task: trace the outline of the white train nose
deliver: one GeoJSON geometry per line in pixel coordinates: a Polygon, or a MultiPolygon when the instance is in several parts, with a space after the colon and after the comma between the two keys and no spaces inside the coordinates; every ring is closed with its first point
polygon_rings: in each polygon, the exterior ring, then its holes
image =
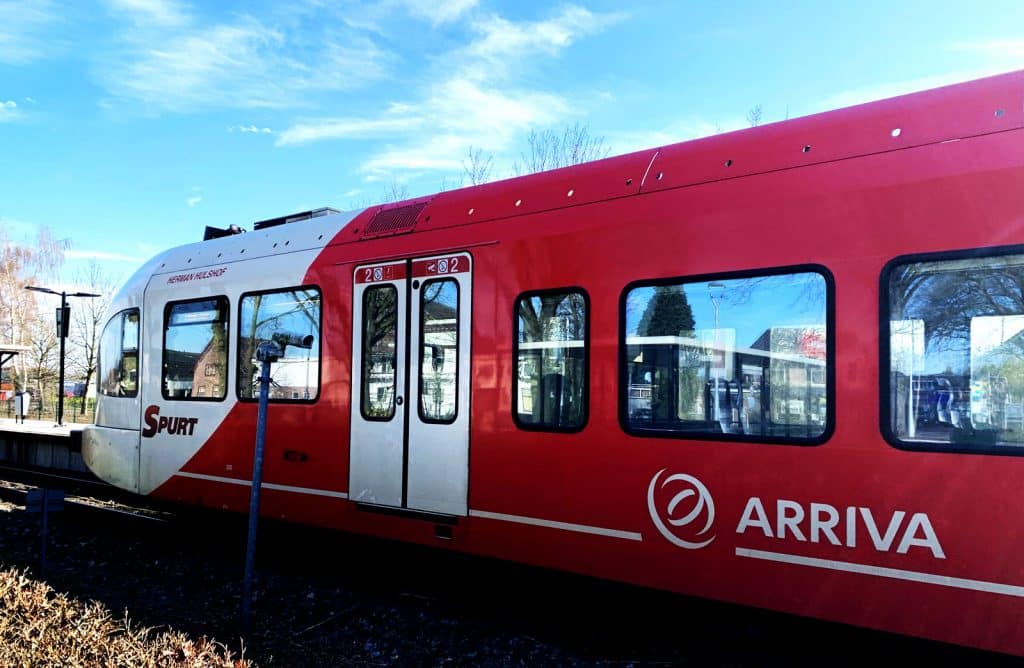
{"type": "Polygon", "coordinates": [[[84,462],[97,477],[117,487],[137,493],[139,492],[139,454],[140,432],[136,430],[120,429],[90,425],[83,430],[82,454],[84,462]]]}

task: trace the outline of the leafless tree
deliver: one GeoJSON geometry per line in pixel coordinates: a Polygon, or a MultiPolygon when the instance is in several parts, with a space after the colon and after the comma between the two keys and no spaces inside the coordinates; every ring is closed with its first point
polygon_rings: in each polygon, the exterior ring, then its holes
{"type": "Polygon", "coordinates": [[[409,198],[409,193],[407,185],[401,183],[393,177],[390,182],[386,185],[380,202],[388,203],[401,201],[409,198]]]}
{"type": "Polygon", "coordinates": [[[90,292],[101,295],[100,297],[75,300],[71,307],[72,316],[67,350],[68,366],[77,377],[84,379],[86,388],[88,388],[97,369],[98,350],[103,324],[103,318],[109,305],[117,283],[112,276],[108,275],[95,260],[91,260],[87,268],[76,276],[75,284],[90,292]]]}
{"type": "Polygon", "coordinates": [[[467,156],[462,162],[464,173],[464,177],[470,185],[479,185],[487,182],[491,180],[490,175],[493,164],[493,154],[489,153],[485,155],[483,149],[470,147],[467,156]]]}
{"type": "MultiPolygon", "coordinates": [[[[54,278],[63,262],[63,253],[69,246],[69,240],[55,240],[46,227],[39,229],[35,245],[28,245],[12,240],[7,227],[0,218],[0,336],[5,344],[27,345],[31,343],[32,320],[40,316],[35,296],[24,288],[34,283],[47,282],[54,278]]],[[[15,357],[12,365],[19,387],[25,387],[29,380],[30,364],[20,355],[15,357]]]]}
{"type": "Polygon", "coordinates": [[[748,122],[751,127],[756,127],[761,124],[763,115],[762,106],[758,104],[750,108],[747,113],[746,116],[748,122]]]}
{"type": "Polygon", "coordinates": [[[588,125],[577,123],[565,127],[561,134],[552,130],[532,131],[528,138],[529,152],[522,154],[522,163],[516,162],[513,166],[513,170],[516,175],[523,175],[582,163],[607,157],[611,150],[602,136],[591,136],[588,125]]]}
{"type": "Polygon", "coordinates": [[[53,395],[51,388],[56,382],[59,361],[58,357],[59,343],[56,333],[55,323],[52,319],[39,317],[37,311],[36,316],[29,321],[27,335],[29,350],[24,353],[24,360],[28,382],[35,386],[33,401],[45,401],[53,395]]]}

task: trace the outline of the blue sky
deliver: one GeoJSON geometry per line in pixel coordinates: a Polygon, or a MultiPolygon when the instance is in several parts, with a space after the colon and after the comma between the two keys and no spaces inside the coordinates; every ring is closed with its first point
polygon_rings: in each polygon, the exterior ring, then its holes
{"type": "Polygon", "coordinates": [[[1024,1],[790,2],[497,2],[485,0],[382,0],[356,3],[315,0],[189,3],[170,0],[0,0],[0,224],[12,239],[28,239],[40,225],[69,242],[67,274],[94,256],[113,274],[124,275],[163,248],[199,240],[205,225],[224,227],[320,206],[351,209],[377,202],[395,186],[413,196],[459,186],[469,146],[494,154],[493,178],[509,176],[530,132],[582,122],[616,154],[746,126],[746,111],[759,103],[767,122],[1024,67],[1024,1]]]}

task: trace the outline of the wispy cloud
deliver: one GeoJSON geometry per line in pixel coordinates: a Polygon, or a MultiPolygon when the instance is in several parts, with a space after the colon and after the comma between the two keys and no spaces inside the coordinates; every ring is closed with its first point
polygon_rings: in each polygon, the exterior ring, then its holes
{"type": "Polygon", "coordinates": [[[19,113],[17,103],[11,100],[6,101],[0,101],[0,123],[12,121],[19,118],[19,113]]]}
{"type": "Polygon", "coordinates": [[[229,126],[227,131],[232,133],[236,132],[255,134],[273,134],[273,130],[268,127],[258,127],[254,125],[250,125],[246,126],[229,126]]]}
{"type": "Polygon", "coordinates": [[[54,51],[52,40],[47,40],[46,31],[52,25],[60,22],[60,12],[52,0],[0,0],[0,63],[19,65],[43,58],[54,51]]]}
{"type": "Polygon", "coordinates": [[[412,16],[427,20],[433,24],[438,25],[458,20],[478,4],[478,0],[398,0],[392,4],[406,9],[412,16]]]}
{"type": "Polygon", "coordinates": [[[569,6],[544,20],[515,22],[497,15],[471,20],[468,25],[476,36],[469,44],[437,57],[440,75],[423,86],[421,97],[394,103],[378,116],[304,119],[278,135],[277,145],[286,146],[331,139],[375,139],[388,141],[383,149],[360,166],[367,180],[378,180],[399,170],[432,170],[461,171],[461,161],[470,146],[499,152],[532,127],[550,125],[574,113],[571,101],[560,93],[541,90],[524,84],[529,68],[539,59],[553,59],[580,39],[600,31],[625,17],[620,14],[595,14],[578,6],[569,6]],[[450,63],[460,63],[453,70],[450,63]]]}
{"type": "Polygon", "coordinates": [[[116,52],[106,54],[96,66],[97,77],[112,95],[141,103],[150,111],[190,112],[224,108],[257,108],[282,109],[310,105],[309,92],[348,91],[382,76],[389,56],[365,35],[336,33],[336,27],[325,27],[313,17],[294,21],[269,21],[246,15],[235,15],[225,22],[212,22],[190,12],[185,5],[154,0],[114,0],[115,13],[129,24],[122,33],[116,52]]]}
{"type": "Polygon", "coordinates": [[[732,116],[716,123],[701,119],[686,119],[675,122],[661,129],[646,131],[622,132],[611,134],[607,138],[614,154],[618,154],[640,150],[660,147],[676,143],[747,128],[749,124],[744,117],[732,116]]]}
{"type": "MultiPolygon", "coordinates": [[[[920,78],[887,82],[839,92],[824,99],[817,105],[814,111],[830,110],[883,99],[967,81],[1005,72],[1012,67],[1004,63],[993,62],[986,66],[947,72],[920,78]]],[[[976,48],[981,48],[982,43],[978,43],[976,48]]]]}
{"type": "Polygon", "coordinates": [[[177,26],[185,24],[189,21],[188,13],[181,4],[172,0],[108,0],[108,3],[113,11],[124,13],[133,21],[150,25],[169,26],[177,26]]]}
{"type": "Polygon", "coordinates": [[[974,41],[954,43],[952,49],[957,51],[973,53],[995,58],[1016,60],[1019,65],[1024,65],[1024,39],[1018,38],[1014,39],[997,39],[985,41],[974,41]]]}
{"type": "Polygon", "coordinates": [[[139,256],[130,256],[106,251],[81,249],[64,250],[65,259],[93,259],[101,261],[120,262],[134,264],[138,264],[140,260],[139,256]]]}

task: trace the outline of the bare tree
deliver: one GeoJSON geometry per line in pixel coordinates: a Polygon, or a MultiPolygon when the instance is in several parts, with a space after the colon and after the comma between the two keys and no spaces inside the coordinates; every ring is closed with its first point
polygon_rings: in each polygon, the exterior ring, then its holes
{"type": "Polygon", "coordinates": [[[758,104],[750,108],[747,113],[746,116],[748,122],[751,127],[755,127],[761,124],[763,115],[762,106],[758,104]]]}
{"type": "Polygon", "coordinates": [[[92,292],[102,296],[96,298],[76,300],[71,307],[71,326],[69,336],[67,355],[70,369],[79,377],[84,379],[87,390],[97,369],[98,350],[103,324],[103,319],[116,287],[116,282],[113,277],[105,273],[96,260],[91,260],[87,268],[76,276],[75,283],[92,292]]]}
{"type": "Polygon", "coordinates": [[[29,350],[24,353],[27,381],[35,386],[33,401],[47,401],[53,394],[50,388],[55,385],[58,374],[58,358],[59,342],[57,337],[55,322],[51,319],[39,317],[39,313],[35,310],[36,316],[29,321],[27,335],[29,350]]]}
{"type": "Polygon", "coordinates": [[[605,142],[604,137],[590,135],[589,125],[577,123],[565,127],[561,134],[549,129],[539,132],[532,130],[528,138],[529,152],[522,154],[523,163],[516,162],[513,166],[513,170],[516,175],[528,174],[582,163],[607,157],[611,149],[605,142]]]}
{"type": "MultiPolygon", "coordinates": [[[[53,279],[63,262],[63,251],[69,247],[69,240],[55,240],[46,227],[40,229],[34,246],[18,243],[11,239],[6,227],[0,218],[0,336],[6,344],[30,345],[30,331],[33,319],[40,317],[35,297],[24,289],[28,285],[53,279]]],[[[28,382],[29,364],[19,355],[15,357],[12,365],[19,387],[25,387],[28,382]]]]}
{"type": "Polygon", "coordinates": [[[400,183],[393,177],[386,186],[381,198],[381,202],[386,203],[402,201],[409,198],[409,193],[407,185],[400,183]]]}
{"type": "Polygon", "coordinates": [[[493,162],[493,154],[489,153],[485,155],[482,149],[470,146],[468,152],[467,156],[462,162],[464,173],[464,177],[470,185],[479,185],[489,181],[493,162]]]}

